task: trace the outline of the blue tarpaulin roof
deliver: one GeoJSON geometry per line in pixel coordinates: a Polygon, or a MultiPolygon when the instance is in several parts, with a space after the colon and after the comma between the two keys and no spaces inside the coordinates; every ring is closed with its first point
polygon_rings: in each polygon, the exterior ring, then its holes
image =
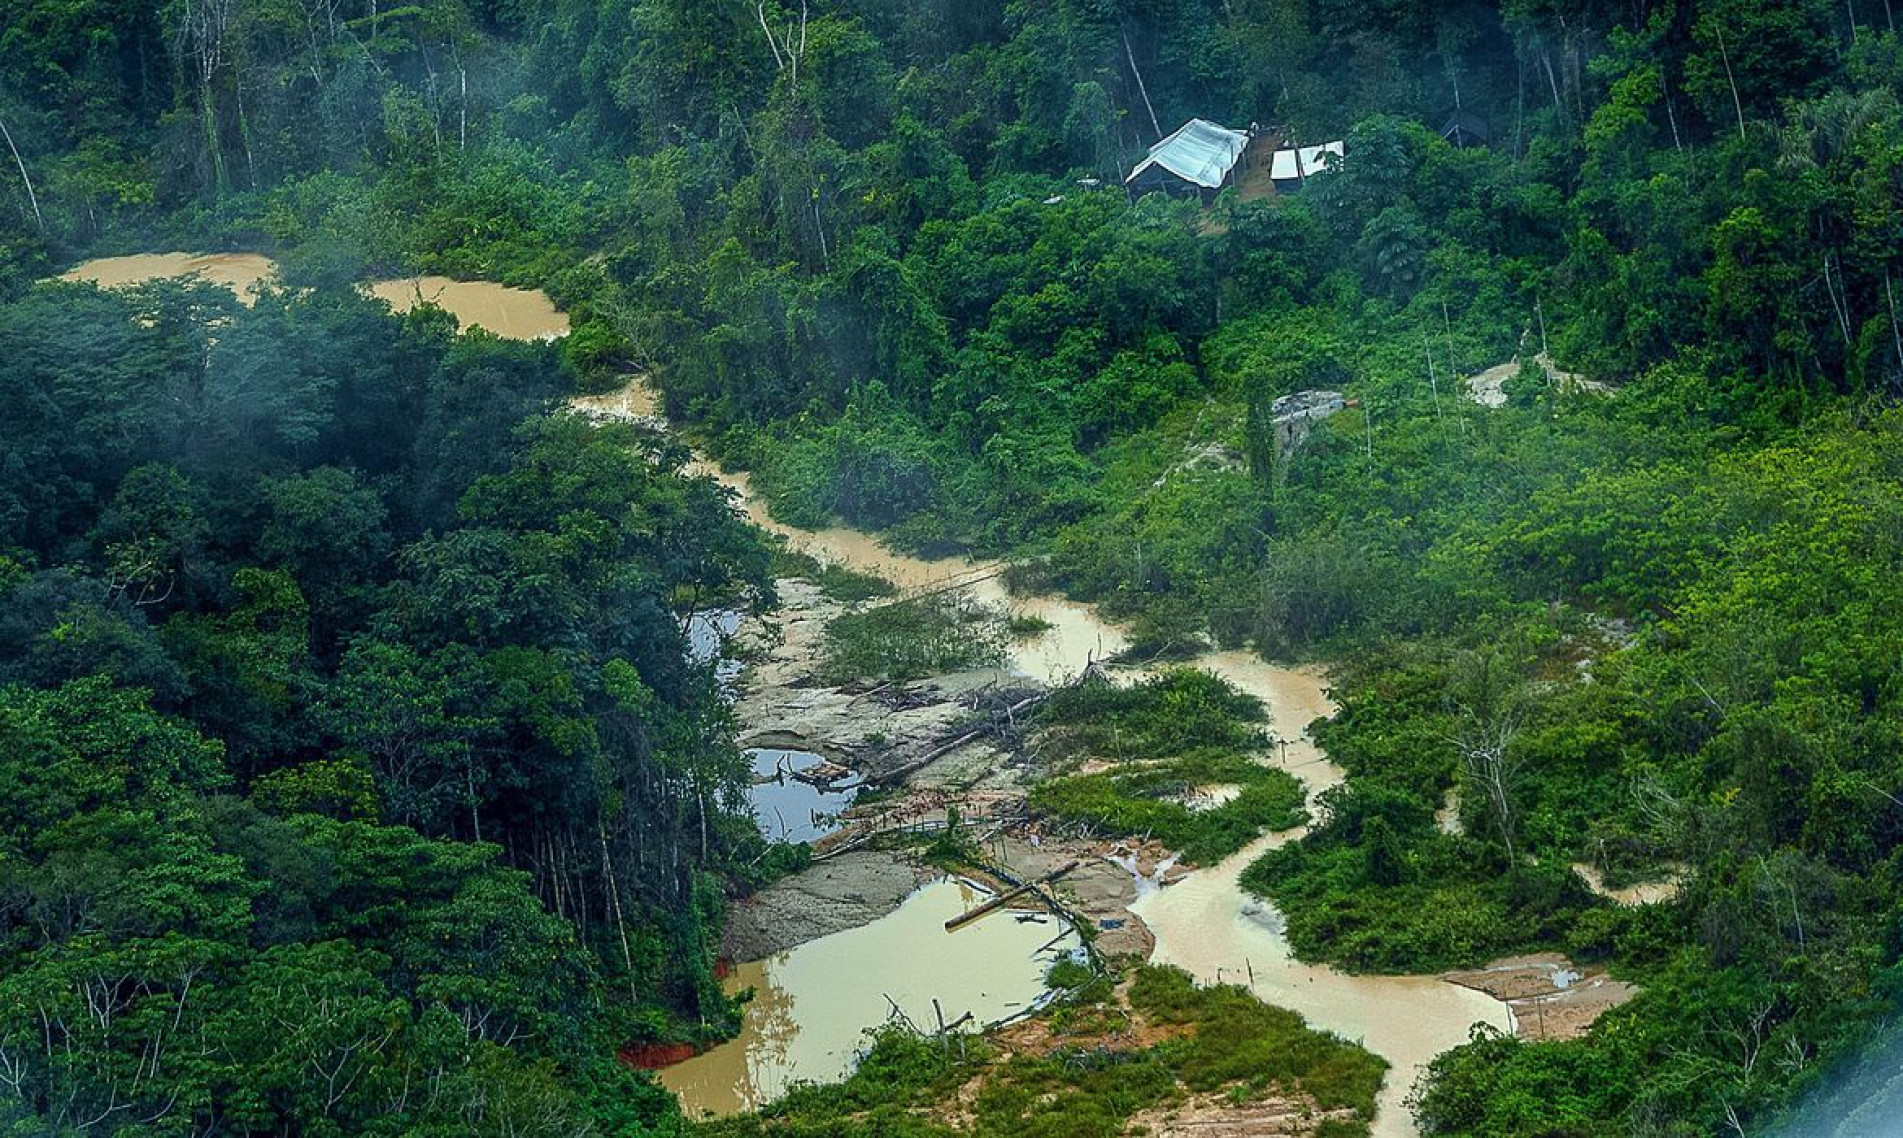
{"type": "Polygon", "coordinates": [[[1248,145],[1249,138],[1247,132],[1231,130],[1201,119],[1194,119],[1152,147],[1147,158],[1132,171],[1125,183],[1132,182],[1151,169],[1158,167],[1196,185],[1211,189],[1219,188],[1248,145]]]}

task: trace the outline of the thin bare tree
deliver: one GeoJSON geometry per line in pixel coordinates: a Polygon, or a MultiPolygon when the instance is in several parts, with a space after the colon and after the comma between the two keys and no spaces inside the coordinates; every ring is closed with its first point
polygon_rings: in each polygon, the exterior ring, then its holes
{"type": "Polygon", "coordinates": [[[1525,681],[1498,652],[1480,652],[1465,657],[1458,666],[1449,693],[1456,723],[1450,739],[1460,758],[1468,785],[1479,790],[1511,863],[1517,863],[1517,789],[1524,770],[1524,755],[1515,745],[1529,706],[1525,681]]]}
{"type": "Polygon", "coordinates": [[[797,26],[790,19],[785,33],[776,33],[768,17],[766,0],[756,0],[756,16],[766,38],[778,70],[789,75],[791,82],[797,83],[800,63],[806,51],[809,13],[807,0],[801,0],[797,26]]]}
{"type": "Polygon", "coordinates": [[[37,228],[43,234],[45,230],[44,219],[25,163],[4,120],[0,120],[0,137],[4,139],[15,161],[24,185],[26,196],[34,216],[37,228]]]}

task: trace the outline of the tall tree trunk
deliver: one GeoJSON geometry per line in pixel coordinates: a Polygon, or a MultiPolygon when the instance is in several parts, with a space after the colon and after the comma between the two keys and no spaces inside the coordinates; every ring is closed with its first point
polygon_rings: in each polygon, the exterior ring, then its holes
{"type": "Polygon", "coordinates": [[[1662,64],[1660,68],[1661,91],[1674,143],[1675,151],[1682,153],[1683,147],[1675,112],[1674,104],[1670,90],[1665,68],[1662,64]]]}
{"type": "Polygon", "coordinates": [[[630,943],[627,936],[625,914],[622,908],[617,879],[614,870],[605,825],[598,823],[598,833],[603,864],[602,870],[607,882],[614,920],[623,952],[631,1001],[638,1005],[639,999],[630,943]]]}
{"type": "Polygon", "coordinates": [[[212,167],[213,183],[216,194],[222,197],[228,187],[227,174],[220,144],[214,96],[210,83],[201,84],[201,113],[209,159],[212,167]]]}
{"type": "Polygon", "coordinates": [[[233,89],[241,143],[245,158],[247,181],[251,189],[258,189],[258,176],[249,128],[248,116],[245,109],[242,92],[242,78],[234,81],[233,89]]]}
{"type": "Polygon", "coordinates": [[[1903,373],[1903,325],[1899,325],[1898,307],[1890,270],[1886,265],[1885,272],[1885,288],[1892,322],[1893,338],[1899,371],[1903,373]]]}
{"type": "Polygon", "coordinates": [[[1721,26],[1717,28],[1718,45],[1721,53],[1721,59],[1725,72],[1736,115],[1738,132],[1741,141],[1746,140],[1746,129],[1741,102],[1732,67],[1729,58],[1723,30],[1721,26]]]}
{"type": "Polygon", "coordinates": [[[1152,123],[1155,134],[1158,139],[1163,137],[1159,121],[1147,91],[1147,87],[1139,69],[1127,31],[1120,27],[1127,57],[1140,94],[1152,123]]]}
{"type": "Polygon", "coordinates": [[[0,136],[4,138],[20,172],[28,201],[35,219],[37,229],[43,235],[45,231],[43,216],[24,161],[4,121],[0,119],[0,136]]]}
{"type": "Polygon", "coordinates": [[[1567,110],[1557,77],[1551,61],[1550,51],[1542,50],[1541,57],[1542,65],[1549,82],[1549,87],[1555,102],[1556,111],[1559,115],[1562,125],[1568,120],[1567,110]]]}

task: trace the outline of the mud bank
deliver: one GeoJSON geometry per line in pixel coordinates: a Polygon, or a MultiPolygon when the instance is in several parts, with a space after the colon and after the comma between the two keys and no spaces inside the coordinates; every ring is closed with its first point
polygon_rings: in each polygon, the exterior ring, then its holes
{"type": "Polygon", "coordinates": [[[881,851],[850,851],[782,880],[732,908],[723,938],[721,956],[734,961],[759,961],[830,935],[869,924],[891,913],[920,886],[940,875],[899,854],[881,851]]]}
{"type": "Polygon", "coordinates": [[[1609,977],[1601,966],[1580,967],[1554,953],[1500,959],[1480,969],[1444,974],[1445,980],[1486,994],[1505,1003],[1513,1010],[1515,1035],[1530,1041],[1557,1041],[1581,1037],[1604,1013],[1636,996],[1636,987],[1609,977]]]}
{"type": "Polygon", "coordinates": [[[984,693],[1035,689],[1036,684],[1002,669],[987,669],[936,676],[911,683],[873,686],[824,684],[818,676],[826,624],[847,610],[806,579],[788,578],[775,582],[780,604],[775,613],[763,620],[745,622],[735,636],[734,650],[749,662],[736,687],[735,714],[742,746],[795,748],[814,751],[851,767],[873,781],[914,763],[956,733],[955,728],[974,713],[975,699],[984,693]]]}

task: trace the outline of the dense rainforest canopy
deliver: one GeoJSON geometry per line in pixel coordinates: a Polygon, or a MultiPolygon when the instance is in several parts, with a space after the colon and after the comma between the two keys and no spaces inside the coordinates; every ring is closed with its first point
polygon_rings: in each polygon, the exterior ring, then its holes
{"type": "Polygon", "coordinates": [[[331,1129],[399,1133],[573,1133],[632,1110],[643,1089],[611,1056],[682,1009],[728,1014],[708,972],[720,886],[703,874],[760,843],[724,806],[745,774],[706,666],[689,662],[673,607],[682,592],[761,589],[765,554],[707,481],[682,479],[675,445],[549,412],[568,379],[552,348],[463,338],[434,310],[401,321],[354,293],[269,293],[249,309],[215,286],[162,284],[121,296],[74,285],[40,289],[0,309],[9,398],[0,663],[0,774],[6,926],[0,1019],[9,1119],[31,1132],[331,1129]]]}
{"type": "Polygon", "coordinates": [[[730,799],[743,774],[707,670],[684,663],[677,613],[715,596],[766,602],[767,556],[671,443],[550,413],[556,396],[639,367],[718,456],[748,466],[787,521],[847,520],[914,547],[1017,554],[1023,584],[1064,589],[1129,620],[1145,655],[1204,640],[1332,661],[1343,712],[1323,740],[1352,774],[1313,835],[1252,868],[1304,955],[1368,970],[1439,969],[1542,946],[1609,963],[1644,993],[1567,1044],[1482,1038],[1440,1060],[1419,1109],[1430,1134],[1724,1134],[1771,1125],[1895,1017],[1903,971],[1903,594],[1903,50],[1890,0],[1380,0],[423,0],[0,0],[0,738],[0,1118],[49,1129],[631,1133],[675,1124],[609,1057],[615,1042],[721,1027],[706,947],[723,895],[769,864],[730,799]],[[1116,187],[1149,144],[1193,116],[1303,142],[1344,138],[1345,161],[1293,194],[1129,198],[1116,187]],[[343,286],[378,267],[495,277],[547,287],[577,322],[560,349],[459,338],[427,314],[396,320],[343,286]],[[161,245],[270,250],[291,286],[247,308],[199,287],[155,287],[124,296],[32,282],[76,256],[161,245]],[[1276,397],[1321,387],[1357,400],[1289,453],[1268,421],[1276,397]],[[1571,862],[1618,880],[1681,877],[1671,903],[1615,908],[1581,888],[1571,862]],[[1516,360],[1498,409],[1468,400],[1464,376],[1516,360]],[[275,1026],[287,993],[306,993],[298,1033],[275,1026]]]}

